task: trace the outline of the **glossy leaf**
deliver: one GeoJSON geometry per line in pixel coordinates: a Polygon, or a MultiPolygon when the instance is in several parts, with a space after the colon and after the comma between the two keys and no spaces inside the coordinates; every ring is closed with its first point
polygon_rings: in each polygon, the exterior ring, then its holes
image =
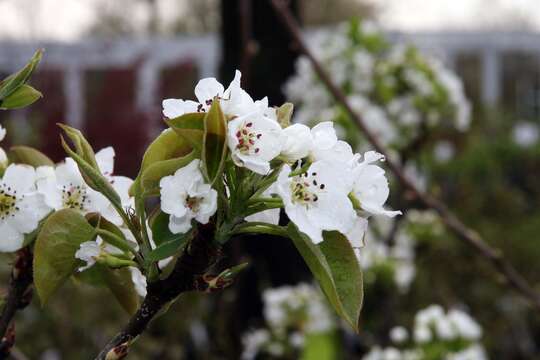
{"type": "Polygon", "coordinates": [[[54,292],[74,273],[81,262],[75,258],[75,252],[79,249],[79,245],[84,242],[93,240],[95,236],[95,230],[87,221],[84,217],[74,210],[68,209],[64,209],[52,214],[43,225],[42,229],[37,238],[34,250],[34,261],[33,265],[34,277],[34,283],[38,294],[42,304],[45,304],[54,292]]]}
{"type": "Polygon", "coordinates": [[[165,176],[172,175],[177,170],[187,165],[196,158],[195,151],[192,152],[182,157],[159,161],[155,162],[146,168],[142,174],[141,180],[141,184],[144,196],[158,195],[160,190],[159,185],[160,180],[165,176]]]}
{"type": "Polygon", "coordinates": [[[154,164],[165,161],[184,157],[192,151],[191,147],[188,142],[174,131],[170,129],[167,129],[160,134],[148,147],[143,157],[139,174],[134,183],[130,189],[130,194],[135,196],[136,189],[141,186],[141,178],[146,170],[154,164]]]}
{"type": "Polygon", "coordinates": [[[139,296],[135,289],[134,285],[131,278],[131,274],[129,268],[115,269],[111,269],[101,265],[100,268],[104,282],[120,304],[129,314],[134,314],[137,310],[139,306],[139,296]]]}
{"type": "Polygon", "coordinates": [[[179,238],[183,237],[183,234],[175,234],[171,233],[168,226],[169,220],[169,215],[161,211],[157,211],[149,220],[149,223],[152,231],[153,239],[155,243],[158,247],[162,244],[173,241],[179,238]]]}
{"type": "Polygon", "coordinates": [[[24,84],[17,89],[11,94],[5,98],[3,100],[0,104],[0,109],[6,110],[9,109],[17,109],[22,108],[28,106],[32,104],[43,96],[39,91],[28,85],[24,84]]]}
{"type": "Polygon", "coordinates": [[[147,254],[144,261],[148,264],[162,260],[175,255],[179,253],[181,249],[185,246],[190,236],[189,234],[184,234],[170,241],[165,242],[158,246],[153,250],[147,254]]]}
{"type": "Polygon", "coordinates": [[[324,241],[317,246],[304,234],[299,231],[291,221],[288,227],[288,233],[301,255],[320,285],[327,298],[336,311],[354,330],[358,332],[358,324],[363,298],[363,282],[361,269],[353,249],[345,236],[336,231],[324,232],[324,241]]]}
{"type": "Polygon", "coordinates": [[[27,82],[40,61],[42,57],[43,51],[38,49],[34,54],[30,61],[20,70],[16,73],[10,76],[3,80],[0,84],[0,101],[5,101],[7,97],[8,97],[16,91],[27,82]]]}
{"type": "Polygon", "coordinates": [[[202,149],[204,130],[204,119],[207,114],[203,112],[199,113],[188,113],[176,118],[165,121],[174,131],[184,139],[195,149],[200,150],[202,149]]]}
{"type": "Polygon", "coordinates": [[[43,153],[33,148],[25,146],[14,146],[10,148],[10,156],[11,162],[29,165],[34,167],[45,166],[54,166],[54,162],[43,153]]]}
{"type": "Polygon", "coordinates": [[[213,183],[218,176],[222,173],[226,156],[227,148],[226,142],[227,130],[227,126],[226,119],[221,109],[219,101],[215,100],[204,119],[204,133],[202,154],[203,168],[207,176],[209,182],[213,183]]]}

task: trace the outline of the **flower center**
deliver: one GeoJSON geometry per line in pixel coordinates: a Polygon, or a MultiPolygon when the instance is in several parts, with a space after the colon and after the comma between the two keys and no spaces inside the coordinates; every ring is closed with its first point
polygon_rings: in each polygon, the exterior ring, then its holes
{"type": "Polygon", "coordinates": [[[197,197],[192,197],[188,195],[186,198],[185,202],[185,206],[189,208],[192,212],[197,212],[199,209],[200,203],[202,199],[203,198],[197,197]]]}
{"type": "Polygon", "coordinates": [[[62,189],[62,202],[64,208],[68,208],[75,209],[83,211],[85,210],[85,205],[89,202],[87,194],[87,191],[85,186],[76,185],[76,186],[70,183],[67,187],[65,184],[62,189]]]}
{"type": "Polygon", "coordinates": [[[18,200],[22,200],[22,197],[18,198],[17,195],[17,191],[6,185],[2,183],[0,186],[0,220],[4,220],[9,217],[13,217],[18,210],[19,212],[19,208],[17,205],[18,200]]]}
{"type": "Polygon", "coordinates": [[[318,193],[325,189],[325,184],[319,183],[316,178],[317,174],[316,172],[309,174],[306,172],[294,177],[293,176],[290,186],[291,191],[292,195],[292,202],[298,204],[304,205],[307,207],[311,206],[318,201],[318,193]]]}
{"type": "Polygon", "coordinates": [[[262,133],[257,133],[252,130],[253,122],[248,122],[241,126],[235,135],[238,141],[238,143],[235,148],[244,154],[256,154],[260,152],[260,148],[256,146],[257,141],[262,137],[262,133]]]}

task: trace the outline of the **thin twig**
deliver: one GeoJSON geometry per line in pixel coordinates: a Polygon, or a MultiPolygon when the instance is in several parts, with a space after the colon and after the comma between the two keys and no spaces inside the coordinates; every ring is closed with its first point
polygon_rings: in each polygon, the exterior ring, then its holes
{"type": "Polygon", "coordinates": [[[213,224],[200,227],[190,244],[178,259],[172,272],[167,278],[150,283],[147,288],[148,293],[139,309],[132,317],[127,324],[102,350],[95,360],[120,359],[126,356],[130,345],[146,328],[150,322],[166,304],[185,292],[204,289],[199,288],[200,279],[215,262],[219,255],[219,250],[213,242],[214,232],[213,224]]]}
{"type": "Polygon", "coordinates": [[[501,251],[487,244],[478,233],[470,229],[453,214],[441,201],[417,188],[405,175],[401,166],[390,158],[387,150],[373,133],[366,126],[361,116],[352,109],[344,93],[334,84],[329,75],[323,68],[307,46],[301,34],[300,27],[287,7],[285,2],[281,0],[269,0],[274,9],[302,53],[308,58],[317,74],[338,103],[342,105],[374,148],[386,157],[386,164],[396,177],[403,187],[409,190],[413,196],[427,207],[436,211],[445,225],[459,238],[470,245],[482,256],[488,260],[502,277],[505,282],[525,298],[535,308],[540,312],[540,295],[516,269],[513,265],[504,258],[501,251]]]}
{"type": "Polygon", "coordinates": [[[7,297],[0,316],[0,348],[2,348],[2,354],[9,354],[9,351],[13,345],[14,339],[14,327],[8,332],[9,325],[11,324],[13,318],[18,310],[25,308],[30,303],[32,296],[32,284],[33,280],[32,265],[33,256],[29,248],[25,247],[17,252],[17,256],[12,269],[7,297]]]}

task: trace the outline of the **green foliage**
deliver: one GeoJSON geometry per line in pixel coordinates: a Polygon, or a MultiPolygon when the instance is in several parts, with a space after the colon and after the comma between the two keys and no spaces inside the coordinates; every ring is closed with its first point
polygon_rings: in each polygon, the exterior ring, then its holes
{"type": "Polygon", "coordinates": [[[204,135],[204,120],[207,115],[206,113],[188,113],[176,118],[165,121],[171,128],[194,148],[200,151],[202,150],[202,146],[204,135]]]}
{"type": "Polygon", "coordinates": [[[288,233],[300,253],[324,292],[330,303],[336,311],[355,331],[359,331],[359,319],[363,298],[363,289],[362,272],[353,249],[345,236],[337,232],[324,232],[324,242],[317,246],[305,235],[298,231],[295,225],[291,222],[288,227],[288,233]]]}
{"type": "Polygon", "coordinates": [[[160,134],[149,146],[144,154],[139,173],[135,181],[130,190],[130,195],[135,195],[137,188],[142,196],[143,189],[142,178],[146,178],[146,189],[150,190],[155,188],[156,177],[163,173],[163,176],[172,174],[177,170],[176,166],[183,163],[186,156],[192,151],[188,141],[174,131],[167,129],[160,134]]]}
{"type": "Polygon", "coordinates": [[[304,349],[300,358],[302,360],[337,360],[341,358],[341,355],[339,337],[335,332],[330,332],[328,333],[313,333],[306,336],[304,349]]]}
{"type": "Polygon", "coordinates": [[[25,146],[14,146],[10,148],[9,159],[10,157],[11,162],[16,163],[26,164],[34,167],[45,166],[54,166],[54,163],[51,159],[41,152],[33,148],[25,146]]]}
{"type": "Polygon", "coordinates": [[[0,82],[0,109],[12,109],[24,107],[31,104],[42,97],[41,93],[30,86],[26,84],[42,58],[43,50],[37,50],[27,65],[16,73],[9,76],[0,82]]]}
{"type": "Polygon", "coordinates": [[[288,127],[290,125],[290,121],[294,110],[294,105],[291,103],[286,102],[278,108],[276,112],[277,116],[277,120],[283,129],[284,128],[288,127]]]}
{"type": "Polygon", "coordinates": [[[95,230],[82,215],[75,211],[70,209],[65,209],[52,214],[45,222],[38,236],[34,249],[34,261],[33,265],[34,277],[34,284],[42,304],[45,304],[58,288],[73,274],[80,262],[74,256],[81,243],[95,239],[95,230]]]}

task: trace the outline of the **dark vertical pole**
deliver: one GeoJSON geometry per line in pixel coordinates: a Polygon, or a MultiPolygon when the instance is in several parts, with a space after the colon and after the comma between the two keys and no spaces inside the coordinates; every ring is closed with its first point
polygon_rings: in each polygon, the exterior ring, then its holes
{"type": "MultiPolygon", "coordinates": [[[[286,100],[281,90],[287,79],[293,74],[295,62],[298,54],[294,47],[292,39],[277,17],[268,0],[221,0],[222,28],[221,32],[222,42],[222,61],[220,69],[221,78],[226,85],[232,79],[236,68],[242,71],[242,86],[255,100],[268,96],[270,105],[279,106],[286,100]]],[[[235,357],[241,349],[240,336],[258,321],[260,325],[262,314],[262,307],[259,291],[269,286],[279,286],[309,279],[309,272],[290,240],[271,236],[258,236],[232,240],[227,249],[231,262],[240,262],[240,256],[247,255],[251,265],[245,272],[236,286],[236,298],[227,321],[228,326],[226,334],[237,353],[227,355],[235,357]]],[[[289,6],[293,12],[298,17],[298,0],[289,1],[289,6]]]]}
{"type": "MultiPolygon", "coordinates": [[[[221,36],[223,52],[220,73],[222,80],[226,83],[231,80],[236,69],[241,69],[246,75],[242,83],[244,88],[256,99],[268,96],[271,105],[278,105],[285,101],[282,91],[282,87],[287,78],[293,74],[295,61],[298,55],[297,51],[292,47],[292,39],[279,21],[267,0],[221,0],[222,29],[221,36]]],[[[299,8],[297,0],[292,0],[288,3],[293,13],[298,16],[299,8]]]]}

